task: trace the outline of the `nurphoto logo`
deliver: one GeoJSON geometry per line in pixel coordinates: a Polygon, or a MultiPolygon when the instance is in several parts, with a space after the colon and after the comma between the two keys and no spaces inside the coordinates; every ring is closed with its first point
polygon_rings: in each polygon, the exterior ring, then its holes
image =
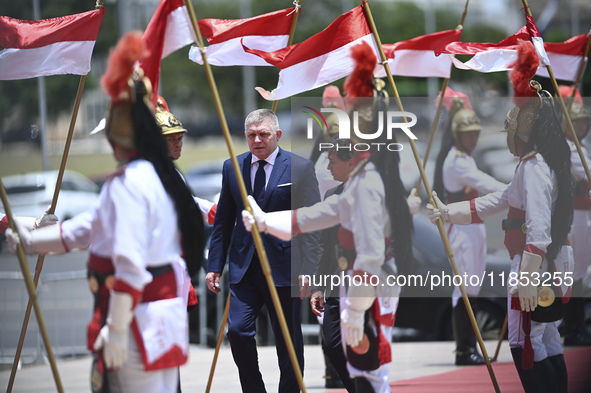
{"type": "MultiPolygon", "coordinates": [[[[357,140],[371,141],[380,138],[383,132],[386,131],[386,139],[392,140],[393,130],[400,129],[411,139],[416,140],[417,138],[409,128],[413,126],[417,123],[417,119],[416,115],[410,112],[394,111],[387,111],[385,117],[382,111],[378,111],[378,123],[376,132],[366,133],[359,130],[359,113],[353,110],[353,127],[351,127],[351,120],[348,113],[338,108],[320,108],[320,111],[308,106],[303,107],[309,110],[303,112],[313,117],[307,119],[307,139],[314,139],[313,129],[315,120],[322,130],[323,127],[329,128],[328,123],[322,113],[331,113],[336,116],[339,131],[338,136],[339,139],[351,139],[351,128],[357,140]],[[407,118],[409,122],[403,122],[403,117],[407,118]],[[384,117],[387,120],[384,126],[384,117]]],[[[374,146],[379,151],[382,146],[390,151],[399,151],[403,149],[403,145],[399,143],[366,143],[362,142],[352,144],[347,147],[337,146],[337,148],[359,151],[367,151],[374,146]]],[[[319,143],[319,150],[330,149],[334,147],[333,143],[327,142],[319,143]]]]}

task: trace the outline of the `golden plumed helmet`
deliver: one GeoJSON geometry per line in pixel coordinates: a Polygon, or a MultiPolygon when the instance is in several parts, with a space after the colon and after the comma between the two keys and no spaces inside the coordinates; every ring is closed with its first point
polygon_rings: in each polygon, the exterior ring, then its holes
{"type": "Polygon", "coordinates": [[[453,138],[456,143],[459,143],[459,133],[473,131],[481,131],[481,123],[479,118],[473,110],[467,108],[464,103],[464,100],[458,97],[454,97],[452,107],[450,110],[451,122],[451,129],[453,138]]]}
{"type": "MultiPolygon", "coordinates": [[[[377,115],[376,105],[379,101],[387,107],[388,101],[388,97],[383,79],[373,79],[373,71],[377,62],[376,56],[368,43],[364,42],[351,48],[351,56],[355,62],[354,70],[345,82],[344,87],[346,94],[346,102],[350,115],[351,120],[353,120],[353,116],[357,115],[358,119],[357,123],[359,127],[359,131],[364,134],[371,134],[376,132],[374,122],[377,115]]],[[[350,138],[353,143],[363,142],[353,129],[355,121],[351,121],[351,128],[350,138]]]]}
{"type": "MultiPolygon", "coordinates": [[[[586,120],[586,125],[585,136],[589,131],[590,126],[591,128],[591,117],[589,113],[584,106],[583,100],[579,91],[576,92],[573,98],[572,95],[575,86],[559,85],[559,89],[561,96],[565,98],[565,102],[568,108],[570,105],[569,112],[569,116],[572,122],[579,120],[586,120]]],[[[567,129],[568,127],[566,121],[563,121],[563,131],[568,135],[567,129]]]]}
{"type": "Polygon", "coordinates": [[[105,131],[108,138],[124,148],[135,149],[135,137],[134,124],[132,116],[132,107],[139,93],[145,103],[149,108],[153,108],[149,98],[152,90],[150,80],[144,77],[142,68],[135,69],[135,63],[141,59],[146,53],[145,45],[140,30],[127,33],[122,37],[109,57],[107,68],[101,80],[104,90],[112,99],[106,117],[105,131]]]}
{"type": "Polygon", "coordinates": [[[510,74],[513,86],[515,107],[509,110],[505,122],[505,127],[504,131],[508,132],[509,136],[507,140],[510,151],[516,156],[515,136],[518,136],[523,142],[528,142],[533,125],[540,116],[543,103],[543,98],[550,98],[551,96],[548,91],[543,90],[539,82],[531,79],[535,74],[540,63],[533,44],[529,41],[520,40],[517,50],[517,59],[508,66],[512,69],[510,74]]]}
{"type": "MultiPolygon", "coordinates": [[[[326,108],[336,108],[341,110],[346,111],[346,109],[343,97],[341,95],[338,87],[333,85],[325,87],[323,94],[322,102],[322,106],[326,108]]],[[[338,118],[335,113],[330,113],[326,116],[326,120],[328,128],[323,131],[323,137],[325,142],[327,142],[333,137],[338,136],[339,132],[339,125],[338,118]]]]}
{"type": "MultiPolygon", "coordinates": [[[[530,134],[534,123],[539,118],[542,106],[542,98],[547,97],[551,97],[549,92],[542,90],[540,83],[534,80],[530,80],[529,84],[531,88],[535,93],[537,97],[534,97],[517,101],[519,105],[514,107],[508,112],[505,124],[505,129],[512,137],[510,143],[514,143],[513,138],[516,134],[523,142],[528,142],[530,134]]],[[[515,147],[510,145],[510,149],[513,153],[515,147]]]]}
{"type": "Polygon", "coordinates": [[[156,121],[161,130],[163,135],[166,135],[176,133],[186,133],[187,131],[182,125],[176,116],[169,112],[166,102],[163,98],[159,96],[157,100],[157,106],[155,115],[156,121]]]}
{"type": "Polygon", "coordinates": [[[569,111],[569,115],[572,121],[582,119],[590,120],[591,118],[590,114],[589,113],[584,106],[580,104],[576,101],[572,101],[571,107],[569,111]]]}

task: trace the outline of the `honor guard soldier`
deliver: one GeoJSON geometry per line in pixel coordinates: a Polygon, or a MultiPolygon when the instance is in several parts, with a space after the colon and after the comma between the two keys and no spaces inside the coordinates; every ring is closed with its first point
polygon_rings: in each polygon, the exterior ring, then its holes
{"type": "Polygon", "coordinates": [[[566,243],[572,220],[572,183],[570,151],[554,109],[552,96],[532,79],[540,63],[532,42],[522,41],[518,49],[518,59],[510,66],[516,106],[508,112],[504,130],[507,134],[507,143],[511,153],[520,158],[513,180],[508,187],[479,198],[445,205],[434,195],[437,208],[427,204],[430,219],[435,223],[440,218],[447,223],[466,225],[508,209],[508,216],[503,225],[505,232],[505,243],[512,261],[508,285],[508,334],[511,351],[525,393],[556,392],[567,392],[567,371],[557,326],[562,314],[562,296],[569,296],[573,265],[572,248],[566,243]],[[539,286],[548,276],[561,278],[550,286],[539,286]]]}
{"type": "Polygon", "coordinates": [[[140,32],[132,32],[124,35],[110,56],[107,70],[102,79],[103,87],[111,99],[106,121],[105,133],[119,166],[103,186],[98,204],[90,213],[83,213],[57,226],[48,227],[31,232],[21,227],[18,232],[10,234],[12,243],[20,240],[27,253],[63,253],[75,248],[90,248],[89,283],[95,299],[95,310],[88,328],[88,348],[96,355],[91,379],[93,392],[176,392],[178,388],[178,367],[186,362],[188,355],[187,316],[186,309],[189,278],[201,265],[204,247],[204,230],[200,212],[182,178],[175,168],[154,116],[154,110],[150,101],[151,85],[141,69],[134,71],[134,64],[145,54],[140,32]]]}
{"type": "MultiPolygon", "coordinates": [[[[473,110],[467,96],[454,92],[449,87],[443,100],[448,112],[449,118],[436,164],[433,188],[445,203],[471,200],[482,194],[487,194],[503,188],[504,184],[478,169],[472,153],[477,144],[481,128],[480,119],[473,110]]],[[[466,226],[446,224],[449,240],[460,274],[483,276],[486,265],[486,230],[483,221],[479,219],[466,226]]],[[[452,324],[456,347],[455,365],[478,365],[485,364],[485,360],[476,350],[476,336],[471,324],[466,307],[461,297],[460,288],[455,286],[452,296],[452,324]]],[[[466,290],[472,307],[476,308],[480,285],[466,285],[466,290]]]]}

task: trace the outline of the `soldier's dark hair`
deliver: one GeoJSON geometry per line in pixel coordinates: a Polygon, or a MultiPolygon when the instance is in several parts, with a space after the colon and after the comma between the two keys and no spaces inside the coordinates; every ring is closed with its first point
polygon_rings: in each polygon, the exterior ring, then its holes
{"type": "MultiPolygon", "coordinates": [[[[401,179],[399,170],[400,158],[399,152],[381,148],[379,151],[372,151],[370,160],[375,166],[381,177],[385,190],[385,200],[391,223],[391,235],[394,255],[399,274],[409,274],[412,270],[413,261],[412,244],[412,236],[413,228],[412,219],[406,197],[406,191],[401,179]]],[[[380,91],[374,107],[374,113],[384,116],[382,124],[386,124],[388,105],[383,96],[384,92],[380,91]]],[[[384,131],[375,141],[384,145],[396,143],[394,133],[389,141],[384,131]]],[[[377,129],[379,119],[377,114],[373,120],[373,130],[377,129]]]]}
{"type": "Polygon", "coordinates": [[[534,150],[541,154],[547,164],[556,177],[558,189],[558,193],[551,219],[551,232],[552,242],[547,249],[546,258],[550,261],[554,260],[565,242],[570,231],[573,217],[573,205],[572,200],[573,196],[574,182],[571,171],[570,149],[553,106],[553,99],[547,93],[541,92],[547,96],[542,99],[542,106],[539,112],[540,114],[532,125],[532,130],[525,148],[525,153],[534,150]]]}
{"type": "Polygon", "coordinates": [[[446,127],[443,135],[440,149],[436,161],[432,190],[436,192],[439,198],[443,203],[447,203],[447,199],[445,193],[445,188],[443,182],[443,165],[446,158],[455,142],[452,133],[452,123],[453,117],[449,116],[446,123],[446,127]]]}
{"type": "Polygon", "coordinates": [[[180,173],[176,168],[170,156],[166,141],[159,127],[151,110],[143,101],[144,93],[142,83],[135,82],[135,88],[136,96],[131,109],[135,132],[135,145],[139,153],[137,157],[151,162],[162,183],[164,188],[173,201],[178,217],[178,227],[182,235],[182,248],[189,275],[194,276],[202,264],[205,246],[205,230],[203,220],[198,206],[180,173]]]}
{"type": "Polygon", "coordinates": [[[351,151],[352,147],[353,149],[351,140],[345,139],[341,139],[336,137],[332,137],[328,143],[332,143],[333,147],[328,150],[330,155],[331,152],[335,152],[336,156],[340,159],[344,161],[350,161],[353,157],[353,152],[351,151]]]}

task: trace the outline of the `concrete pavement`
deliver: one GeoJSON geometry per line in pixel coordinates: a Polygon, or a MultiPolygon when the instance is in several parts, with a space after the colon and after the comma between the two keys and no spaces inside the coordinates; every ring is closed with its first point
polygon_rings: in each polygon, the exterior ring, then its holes
{"type": "MultiPolygon", "coordinates": [[[[422,342],[392,343],[393,360],[390,364],[391,373],[390,380],[394,381],[442,373],[458,369],[454,364],[454,342],[422,342]]],[[[181,368],[181,383],[183,392],[204,392],[206,387],[215,350],[191,345],[189,362],[181,368]]],[[[17,372],[13,393],[48,393],[57,391],[49,365],[26,366],[17,372]]],[[[89,383],[90,357],[84,357],[79,359],[58,361],[58,369],[65,392],[90,392],[89,383]]],[[[228,346],[223,346],[219,354],[211,391],[218,393],[232,393],[241,391],[238,377],[238,373],[228,346]]],[[[307,391],[318,393],[335,391],[324,387],[324,360],[321,348],[317,345],[307,345],[305,349],[305,358],[304,381],[307,391]]],[[[262,374],[269,392],[277,391],[279,374],[274,346],[259,347],[259,361],[262,374]]],[[[507,341],[502,345],[498,361],[503,362],[512,361],[507,341]]],[[[10,370],[0,371],[0,389],[4,390],[8,383],[10,370]]],[[[496,342],[486,341],[485,343],[489,356],[493,356],[496,348],[496,342]]],[[[490,383],[490,380],[482,382],[490,383]]]]}

